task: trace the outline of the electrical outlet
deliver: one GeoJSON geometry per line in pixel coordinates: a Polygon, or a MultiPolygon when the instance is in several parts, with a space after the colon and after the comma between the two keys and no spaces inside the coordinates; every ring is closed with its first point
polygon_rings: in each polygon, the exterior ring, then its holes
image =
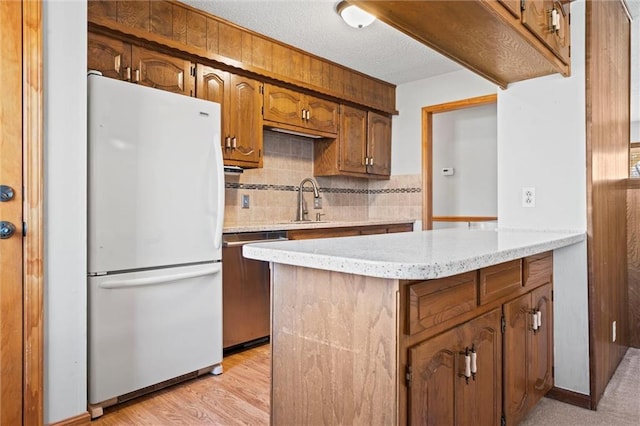
{"type": "Polygon", "coordinates": [[[242,197],[241,201],[241,205],[243,209],[248,209],[250,206],[250,196],[247,194],[243,194],[242,197]]]}
{"type": "Polygon", "coordinates": [[[612,324],[612,342],[616,342],[617,338],[617,325],[616,321],[613,321],[612,324]]]}
{"type": "Polygon", "coordinates": [[[522,206],[525,207],[535,207],[535,187],[523,187],[522,190],[522,206]]]}
{"type": "Polygon", "coordinates": [[[314,209],[322,209],[322,198],[320,197],[316,198],[314,198],[314,209]]]}

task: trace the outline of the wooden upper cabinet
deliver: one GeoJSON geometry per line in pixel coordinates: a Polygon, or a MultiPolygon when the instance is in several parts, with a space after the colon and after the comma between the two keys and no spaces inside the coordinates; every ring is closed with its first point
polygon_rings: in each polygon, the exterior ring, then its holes
{"type": "Polygon", "coordinates": [[[306,114],[307,120],[306,127],[313,129],[332,134],[336,134],[338,130],[339,112],[339,105],[336,103],[308,95],[306,97],[306,108],[308,112],[306,114]]]}
{"type": "Polygon", "coordinates": [[[170,56],[124,42],[120,40],[93,33],[88,33],[88,69],[102,72],[104,76],[110,77],[189,96],[193,96],[195,91],[195,77],[193,73],[194,66],[190,61],[170,56]]]}
{"type": "Polygon", "coordinates": [[[264,120],[274,127],[281,127],[291,130],[296,130],[316,135],[329,137],[335,135],[338,129],[338,113],[339,109],[337,103],[315,97],[292,90],[268,84],[265,84],[264,95],[264,120]]]}
{"type": "Polygon", "coordinates": [[[367,112],[360,109],[347,106],[342,106],[340,121],[340,134],[339,139],[340,151],[339,166],[341,171],[357,173],[366,173],[367,143],[367,112]]]}
{"type": "Polygon", "coordinates": [[[563,63],[570,64],[570,36],[569,15],[562,3],[556,0],[525,0],[522,12],[522,23],[526,27],[548,47],[563,63]]]}
{"type": "Polygon", "coordinates": [[[159,53],[151,50],[136,46],[132,46],[132,62],[133,66],[132,75],[133,82],[143,85],[189,96],[194,96],[195,90],[195,85],[194,66],[190,61],[159,53]]]}
{"type": "MultiPolygon", "coordinates": [[[[561,7],[559,1],[535,0],[546,5],[535,9],[539,15],[533,24],[525,15],[529,13],[530,0],[525,0],[525,8],[522,19],[528,24],[523,24],[517,13],[517,6],[509,1],[463,0],[456,1],[442,0],[417,1],[387,0],[352,0],[351,2],[374,15],[380,20],[419,41],[460,64],[504,88],[510,83],[556,73],[568,76],[570,72],[567,56],[554,52],[553,42],[547,41],[547,37],[529,27],[538,25],[541,32],[546,31],[539,22],[546,13],[544,9],[559,8],[569,10],[568,4],[561,7]]],[[[560,44],[568,46],[569,25],[562,25],[560,32],[564,31],[560,44]]]]}
{"type": "Polygon", "coordinates": [[[204,65],[197,64],[197,97],[221,104],[221,145],[223,150],[224,164],[229,165],[236,165],[249,168],[261,166],[263,141],[262,132],[262,102],[261,83],[257,81],[204,65]]]}
{"type": "Polygon", "coordinates": [[[474,424],[499,425],[501,416],[502,386],[502,362],[501,313],[500,309],[494,309],[488,313],[410,348],[407,361],[410,379],[408,389],[408,423],[412,425],[461,425],[474,424]],[[465,378],[465,356],[471,356],[471,351],[475,352],[477,363],[477,372],[465,378]]]}
{"type": "Polygon", "coordinates": [[[279,123],[289,124],[294,126],[303,127],[303,102],[301,93],[269,84],[265,84],[264,89],[264,120],[279,123]]]}
{"type": "Polygon", "coordinates": [[[230,109],[229,130],[232,140],[232,149],[228,156],[229,160],[233,160],[239,165],[262,167],[263,128],[262,111],[263,104],[262,83],[246,77],[230,74],[230,109]]]}
{"type": "Polygon", "coordinates": [[[369,159],[367,167],[367,173],[385,176],[389,176],[391,172],[391,118],[380,114],[369,111],[368,114],[368,130],[367,134],[369,159]]]}
{"type": "Polygon", "coordinates": [[[131,80],[131,45],[120,40],[93,33],[88,33],[88,54],[87,58],[89,70],[96,70],[101,72],[104,76],[121,80],[131,80]]]}
{"type": "Polygon", "coordinates": [[[372,178],[386,178],[390,177],[391,161],[391,118],[371,111],[367,111],[342,104],[340,111],[340,127],[338,137],[333,139],[318,141],[314,143],[314,174],[318,176],[343,175],[372,178]]]}

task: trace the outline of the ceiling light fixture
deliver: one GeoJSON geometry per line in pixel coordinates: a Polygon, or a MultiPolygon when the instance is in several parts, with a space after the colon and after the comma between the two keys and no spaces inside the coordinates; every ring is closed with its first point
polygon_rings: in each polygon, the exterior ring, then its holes
{"type": "Polygon", "coordinates": [[[350,4],[346,1],[343,0],[337,4],[336,9],[337,12],[348,25],[355,28],[363,28],[371,24],[376,18],[372,15],[366,12],[354,5],[350,4]]]}

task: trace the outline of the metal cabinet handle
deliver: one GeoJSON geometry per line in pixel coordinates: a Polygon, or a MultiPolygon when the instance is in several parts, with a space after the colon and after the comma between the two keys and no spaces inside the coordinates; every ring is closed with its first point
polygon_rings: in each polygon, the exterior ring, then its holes
{"type": "Polygon", "coordinates": [[[369,160],[369,164],[370,166],[374,166],[374,161],[373,157],[370,157],[369,160]]]}
{"type": "Polygon", "coordinates": [[[310,110],[306,110],[306,119],[307,121],[310,120],[310,110]]]}
{"type": "Polygon", "coordinates": [[[126,67],[125,70],[125,80],[127,81],[131,81],[131,76],[132,78],[131,71],[131,67],[126,67]]]}
{"type": "Polygon", "coordinates": [[[232,147],[231,141],[231,137],[229,136],[228,135],[225,139],[225,149],[231,149],[232,147]]]}
{"type": "Polygon", "coordinates": [[[307,110],[303,109],[301,111],[301,119],[304,120],[305,120],[306,116],[306,111],[307,110]]]}
{"type": "Polygon", "coordinates": [[[138,69],[137,68],[134,72],[135,78],[134,80],[136,83],[140,81],[140,70],[138,69]]]}
{"type": "Polygon", "coordinates": [[[237,139],[234,135],[234,137],[232,137],[232,149],[237,149],[237,139]]]}

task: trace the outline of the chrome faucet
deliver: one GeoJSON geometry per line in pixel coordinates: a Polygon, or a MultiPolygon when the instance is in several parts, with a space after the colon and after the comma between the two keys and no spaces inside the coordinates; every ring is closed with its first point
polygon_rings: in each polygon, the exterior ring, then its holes
{"type": "Polygon", "coordinates": [[[305,183],[310,182],[313,188],[314,198],[318,198],[320,197],[317,184],[312,178],[306,178],[301,181],[299,186],[298,193],[298,209],[296,219],[296,221],[306,221],[310,220],[304,217],[308,214],[308,209],[305,209],[305,204],[303,196],[303,188],[305,183]]]}

